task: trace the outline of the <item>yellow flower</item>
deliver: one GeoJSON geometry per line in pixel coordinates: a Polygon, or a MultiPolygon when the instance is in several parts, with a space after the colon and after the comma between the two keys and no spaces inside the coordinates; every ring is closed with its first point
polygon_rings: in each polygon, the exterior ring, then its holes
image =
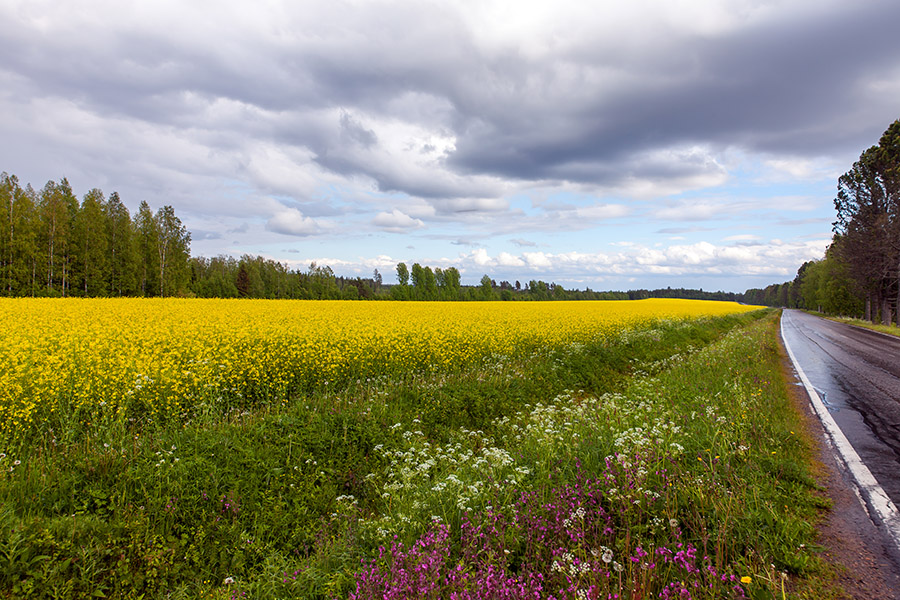
{"type": "Polygon", "coordinates": [[[668,299],[592,302],[470,302],[463,303],[152,299],[59,299],[1,298],[0,312],[5,318],[0,335],[0,437],[22,435],[43,416],[83,408],[102,422],[131,418],[132,413],[180,418],[191,406],[235,398],[242,405],[256,400],[282,402],[319,385],[339,386],[372,377],[396,378],[412,371],[426,373],[459,370],[482,364],[485,357],[523,358],[533,352],[596,340],[651,326],[657,320],[676,320],[755,310],[735,303],[668,299]]]}
{"type": "Polygon", "coordinates": [[[751,583],[752,580],[750,576],[743,576],[740,581],[741,581],[742,584],[747,584],[751,583]]]}

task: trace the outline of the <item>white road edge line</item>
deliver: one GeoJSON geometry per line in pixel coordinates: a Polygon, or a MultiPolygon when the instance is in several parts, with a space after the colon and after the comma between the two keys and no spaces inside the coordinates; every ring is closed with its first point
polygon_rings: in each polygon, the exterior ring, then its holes
{"type": "Polygon", "coordinates": [[[861,500],[865,499],[863,506],[878,525],[882,526],[893,544],[896,552],[900,552],[900,513],[853,448],[830,414],[797,361],[784,334],[784,313],[782,313],[780,326],[782,340],[795,369],[809,396],[813,406],[831,440],[832,446],[853,477],[857,487],[857,495],[861,500]]]}

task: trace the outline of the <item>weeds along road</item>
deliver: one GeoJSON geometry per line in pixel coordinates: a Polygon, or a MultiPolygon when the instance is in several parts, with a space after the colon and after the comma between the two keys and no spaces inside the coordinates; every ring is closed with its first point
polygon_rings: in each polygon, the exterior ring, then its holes
{"type": "Polygon", "coordinates": [[[900,505],[900,338],[819,318],[797,310],[783,310],[782,333],[796,360],[850,444],[895,505],[900,505]]]}

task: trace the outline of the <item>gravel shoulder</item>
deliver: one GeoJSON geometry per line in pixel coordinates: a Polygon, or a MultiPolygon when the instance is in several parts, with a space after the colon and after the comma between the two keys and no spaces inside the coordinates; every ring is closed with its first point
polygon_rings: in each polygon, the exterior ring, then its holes
{"type": "Polygon", "coordinates": [[[807,436],[813,445],[817,481],[833,504],[831,509],[822,513],[818,527],[818,542],[822,547],[822,557],[834,570],[835,584],[842,589],[832,591],[836,598],[852,600],[900,600],[900,566],[892,557],[882,537],[855,494],[850,475],[832,452],[822,425],[812,409],[808,395],[802,386],[779,336],[779,342],[784,378],[788,383],[792,401],[798,412],[802,415],[807,436]]]}

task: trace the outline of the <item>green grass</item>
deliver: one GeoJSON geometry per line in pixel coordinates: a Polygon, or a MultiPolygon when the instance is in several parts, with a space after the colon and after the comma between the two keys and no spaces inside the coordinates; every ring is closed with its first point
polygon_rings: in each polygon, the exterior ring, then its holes
{"type": "MultiPolygon", "coordinates": [[[[842,317],[825,316],[824,318],[827,318],[834,321],[872,330],[895,336],[900,336],[900,328],[893,324],[889,325],[874,323],[862,319],[842,317]]],[[[819,316],[823,316],[816,313],[810,313],[819,316]]]]}
{"type": "Polygon", "coordinates": [[[457,537],[460,524],[509,505],[523,489],[551,497],[556,489],[605,472],[608,457],[645,457],[652,469],[639,483],[659,497],[640,506],[628,494],[607,494],[604,505],[627,536],[616,541],[618,553],[669,543],[672,533],[662,522],[678,520],[681,540],[697,546],[719,573],[754,577],[747,588],[754,598],[780,597],[780,572],[790,573],[799,583],[816,581],[823,568],[813,548],[814,520],[823,506],[809,472],[809,450],[781,379],[775,341],[776,312],[671,323],[572,348],[539,352],[522,362],[495,355],[470,372],[355,384],[348,388],[251,411],[199,415],[189,423],[133,433],[114,431],[64,444],[49,434],[14,466],[6,456],[0,481],[0,597],[17,598],[269,598],[346,597],[361,565],[394,537],[408,545],[429,531],[431,516],[438,516],[457,537]]]}

